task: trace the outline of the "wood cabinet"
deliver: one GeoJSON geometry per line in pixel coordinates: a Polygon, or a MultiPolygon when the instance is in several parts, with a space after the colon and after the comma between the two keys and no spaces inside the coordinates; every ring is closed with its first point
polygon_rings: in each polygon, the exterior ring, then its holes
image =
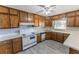
{"type": "Polygon", "coordinates": [[[60,19],[59,15],[55,15],[57,16],[54,16],[53,15],[52,20],[56,20],[60,19]]]}
{"type": "Polygon", "coordinates": [[[0,13],[5,13],[9,14],[9,9],[6,7],[0,6],[0,13]]]}
{"type": "Polygon", "coordinates": [[[0,14],[0,28],[10,28],[10,24],[9,15],[0,14]]]}
{"type": "Polygon", "coordinates": [[[11,27],[11,28],[15,28],[19,27],[19,16],[16,16],[10,15],[10,21],[11,25],[10,23],[11,27]]]}
{"type": "Polygon", "coordinates": [[[74,27],[75,25],[75,17],[68,17],[67,20],[67,26],[70,27],[74,27]]]}
{"type": "Polygon", "coordinates": [[[35,35],[37,36],[37,43],[39,43],[43,40],[41,40],[41,35],[39,34],[35,35]]]}
{"type": "Polygon", "coordinates": [[[46,19],[45,22],[45,27],[52,27],[52,20],[50,19],[46,19]]]}
{"type": "Polygon", "coordinates": [[[8,41],[1,41],[0,44],[0,54],[11,54],[12,52],[12,41],[10,40],[6,40],[8,41]]]}
{"type": "Polygon", "coordinates": [[[50,40],[52,40],[52,32],[46,32],[45,35],[45,39],[50,40]]]}
{"type": "Polygon", "coordinates": [[[55,40],[56,42],[56,32],[52,32],[52,36],[51,34],[52,38],[52,40],[55,40]]]}
{"type": "Polygon", "coordinates": [[[20,22],[23,22],[27,23],[28,21],[28,14],[29,13],[20,11],[20,22]]]}
{"type": "Polygon", "coordinates": [[[62,43],[66,40],[69,35],[70,34],[56,32],[46,32],[45,35],[45,39],[50,40],[54,40],[59,42],[62,43]]]}
{"type": "Polygon", "coordinates": [[[69,54],[79,54],[79,51],[71,48],[69,50],[69,54]]]}
{"type": "Polygon", "coordinates": [[[75,12],[71,12],[67,13],[68,18],[69,17],[71,17],[75,16],[75,12]]]}
{"type": "Polygon", "coordinates": [[[34,15],[34,23],[37,28],[39,25],[39,16],[38,15],[34,15]]]}
{"type": "Polygon", "coordinates": [[[18,15],[18,10],[15,9],[11,9],[10,7],[10,14],[14,15],[18,15]]]}
{"type": "Polygon", "coordinates": [[[18,53],[16,52],[22,51],[22,39],[20,38],[16,38],[12,40],[13,44],[13,53],[18,53]]]}
{"type": "Polygon", "coordinates": [[[79,16],[76,16],[75,23],[75,27],[79,27],[79,16]]]}
{"type": "Polygon", "coordinates": [[[28,13],[28,22],[34,23],[34,14],[30,13],[28,13]]]}
{"type": "Polygon", "coordinates": [[[63,43],[64,42],[64,38],[63,33],[58,33],[57,31],[56,36],[56,41],[63,43]]]}

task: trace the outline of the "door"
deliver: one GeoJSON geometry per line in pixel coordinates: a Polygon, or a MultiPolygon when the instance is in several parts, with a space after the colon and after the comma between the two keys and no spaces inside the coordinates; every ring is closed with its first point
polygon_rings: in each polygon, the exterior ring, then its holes
{"type": "Polygon", "coordinates": [[[0,28],[10,28],[10,24],[9,15],[1,14],[0,15],[0,28]]]}
{"type": "Polygon", "coordinates": [[[37,36],[37,43],[39,43],[43,40],[41,40],[41,35],[39,34],[35,35],[37,36]]]}
{"type": "Polygon", "coordinates": [[[20,38],[16,38],[12,40],[13,42],[13,53],[16,53],[22,50],[22,39],[20,38]]]}
{"type": "Polygon", "coordinates": [[[10,15],[11,27],[11,28],[15,28],[19,27],[19,17],[17,16],[10,15]]]}

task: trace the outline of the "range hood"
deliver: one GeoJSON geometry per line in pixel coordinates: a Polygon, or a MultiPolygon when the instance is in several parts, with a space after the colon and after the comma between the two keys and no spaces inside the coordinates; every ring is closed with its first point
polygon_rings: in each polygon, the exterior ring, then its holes
{"type": "Polygon", "coordinates": [[[20,25],[28,25],[26,26],[30,25],[34,25],[34,23],[20,23],[20,25]]]}

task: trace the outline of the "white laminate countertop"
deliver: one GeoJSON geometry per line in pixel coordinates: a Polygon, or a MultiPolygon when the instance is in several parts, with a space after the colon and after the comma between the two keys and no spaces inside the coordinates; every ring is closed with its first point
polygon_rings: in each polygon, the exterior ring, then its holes
{"type": "MultiPolygon", "coordinates": [[[[46,28],[42,28],[36,27],[31,30],[34,32],[35,32],[35,34],[43,32],[50,32],[48,31],[52,32],[51,31],[53,32],[57,32],[66,33],[70,34],[68,38],[67,38],[63,44],[68,47],[71,48],[78,50],[79,50],[79,28],[76,27],[68,28],[65,30],[58,30],[51,28],[53,27],[49,28],[50,27],[46,28]]],[[[9,29],[3,30],[5,29],[0,30],[0,41],[2,41],[14,38],[21,37],[21,34],[20,33],[16,33],[16,30],[26,30],[26,28],[22,29],[23,28],[17,28],[15,29],[9,29]]],[[[27,30],[28,33],[30,30],[27,30]]]]}

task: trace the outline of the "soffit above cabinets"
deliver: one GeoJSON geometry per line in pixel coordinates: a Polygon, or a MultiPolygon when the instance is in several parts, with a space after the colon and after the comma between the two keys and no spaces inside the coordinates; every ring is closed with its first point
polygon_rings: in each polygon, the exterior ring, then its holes
{"type": "Polygon", "coordinates": [[[42,7],[39,5],[5,5],[8,7],[14,8],[25,11],[33,13],[40,15],[47,16],[51,16],[63,13],[76,10],[79,10],[79,5],[53,5],[55,6],[50,8],[52,9],[51,12],[46,15],[44,11],[43,13],[42,10],[44,10],[44,7],[42,7]]]}

